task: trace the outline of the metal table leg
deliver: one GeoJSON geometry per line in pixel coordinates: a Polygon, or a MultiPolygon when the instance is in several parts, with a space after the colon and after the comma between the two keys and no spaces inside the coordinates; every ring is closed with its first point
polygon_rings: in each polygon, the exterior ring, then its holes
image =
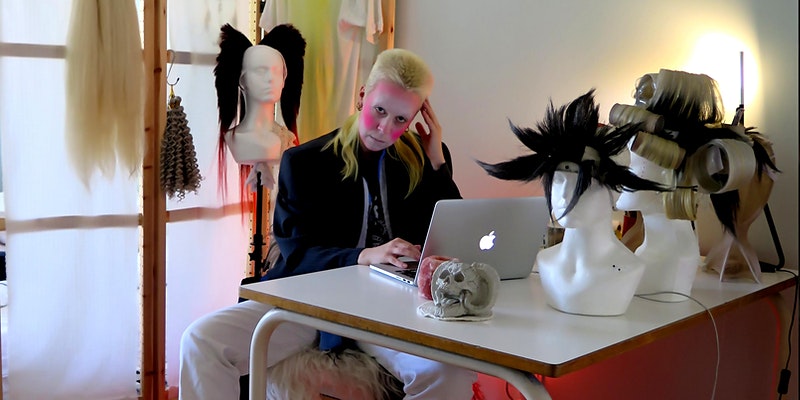
{"type": "Polygon", "coordinates": [[[426,358],[457,366],[500,378],[511,384],[528,400],[551,400],[550,395],[539,381],[531,378],[523,372],[467,357],[377,334],[357,329],[351,327],[282,309],[274,308],[265,314],[256,326],[251,343],[250,372],[250,400],[266,400],[267,377],[267,355],[269,340],[272,334],[279,324],[286,322],[293,322],[356,340],[367,342],[426,358]]]}

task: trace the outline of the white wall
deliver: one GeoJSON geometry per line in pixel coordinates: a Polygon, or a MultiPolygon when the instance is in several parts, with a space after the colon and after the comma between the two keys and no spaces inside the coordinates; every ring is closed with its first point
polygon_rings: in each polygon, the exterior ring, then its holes
{"type": "MultiPolygon", "coordinates": [[[[641,75],[664,68],[706,73],[720,81],[729,121],[740,100],[739,51],[745,51],[745,71],[756,75],[745,81],[746,125],[755,126],[773,141],[779,168],[784,172],[775,184],[769,204],[776,223],[789,267],[798,267],[798,93],[798,4],[796,0],[774,0],[766,3],[755,0],[596,1],[476,0],[397,1],[396,46],[412,49],[428,61],[437,79],[431,100],[444,129],[445,140],[454,153],[455,175],[465,197],[519,196],[540,193],[535,186],[492,179],[472,161],[476,159],[497,162],[524,152],[508,128],[507,119],[528,127],[542,119],[549,98],[557,106],[572,100],[593,87],[597,89],[596,97],[604,117],[614,103],[631,104],[634,82],[641,75]],[[710,34],[722,35],[741,45],[727,47],[722,39],[700,49],[710,34]],[[702,55],[712,63],[698,64],[698,54],[702,55]]],[[[774,263],[778,260],[763,217],[751,226],[750,237],[762,260],[774,263]]],[[[712,216],[703,216],[698,223],[703,247],[716,238],[716,222],[712,216]]]]}

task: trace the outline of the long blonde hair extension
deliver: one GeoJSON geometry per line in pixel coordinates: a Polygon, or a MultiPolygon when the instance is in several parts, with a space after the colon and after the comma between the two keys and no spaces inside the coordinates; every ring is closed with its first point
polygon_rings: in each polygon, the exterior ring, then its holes
{"type": "Polygon", "coordinates": [[[66,139],[70,159],[79,177],[87,188],[95,170],[99,169],[103,176],[113,177],[119,158],[121,166],[132,174],[138,171],[142,162],[144,149],[144,66],[137,10],[134,2],[122,1],[74,0],[67,40],[66,63],[66,139]]]}

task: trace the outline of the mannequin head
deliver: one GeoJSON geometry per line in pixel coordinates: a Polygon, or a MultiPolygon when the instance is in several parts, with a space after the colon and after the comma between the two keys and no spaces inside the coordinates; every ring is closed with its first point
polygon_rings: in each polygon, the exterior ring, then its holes
{"type": "Polygon", "coordinates": [[[262,45],[256,45],[249,48],[245,51],[242,63],[242,71],[239,83],[245,94],[247,100],[260,102],[275,103],[280,99],[283,88],[286,75],[285,64],[282,55],[275,49],[271,47],[262,45]]]}
{"type": "Polygon", "coordinates": [[[230,148],[240,165],[240,193],[246,193],[245,182],[249,175],[251,162],[267,160],[276,161],[284,148],[283,139],[264,142],[270,135],[284,130],[275,127],[274,106],[279,101],[285,127],[294,135],[292,142],[297,145],[297,131],[296,124],[302,87],[306,43],[300,32],[290,24],[278,25],[268,32],[258,44],[254,45],[247,36],[226,23],[220,28],[219,51],[214,69],[214,81],[217,97],[219,139],[217,151],[218,181],[225,197],[227,154],[231,138],[238,132],[241,140],[230,148]],[[252,138],[257,144],[252,145],[243,137],[255,133],[252,138]],[[278,149],[270,154],[262,149],[278,149]]]}
{"type": "Polygon", "coordinates": [[[303,79],[306,42],[299,31],[290,24],[278,25],[268,32],[257,45],[253,45],[245,35],[228,24],[221,26],[219,45],[220,49],[214,70],[219,122],[220,144],[223,144],[224,135],[246,116],[244,95],[250,96],[249,101],[270,101],[274,103],[280,101],[283,119],[286,127],[296,135],[296,125],[303,79]]]}
{"type": "MultiPolygon", "coordinates": [[[[660,213],[664,213],[663,196],[663,192],[651,191],[637,191],[633,192],[623,192],[619,197],[616,203],[616,208],[621,210],[630,211],[641,211],[645,214],[660,213]]],[[[662,184],[666,187],[670,187],[674,185],[673,178],[673,170],[664,168],[641,156],[631,151],[629,167],[631,171],[638,176],[645,179],[662,184]]]]}
{"type": "Polygon", "coordinates": [[[571,210],[567,211],[567,206],[572,203],[573,196],[575,196],[579,178],[577,173],[564,168],[559,168],[553,175],[550,196],[550,201],[554,218],[565,228],[578,228],[590,226],[600,223],[608,225],[611,213],[610,200],[608,189],[598,183],[594,180],[582,194],[571,210]]]}

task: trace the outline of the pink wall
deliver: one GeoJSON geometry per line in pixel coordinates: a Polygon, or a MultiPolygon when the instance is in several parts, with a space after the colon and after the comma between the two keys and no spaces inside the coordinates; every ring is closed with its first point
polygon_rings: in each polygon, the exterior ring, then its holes
{"type": "MultiPolygon", "coordinates": [[[[595,365],[559,378],[546,378],[544,383],[554,400],[612,399],[617,400],[676,400],[711,400],[716,360],[716,348],[712,323],[710,319],[666,338],[600,362],[595,365]]],[[[777,399],[777,373],[785,365],[787,348],[786,337],[791,309],[778,309],[792,304],[795,289],[788,289],[781,293],[782,300],[764,299],[727,313],[715,316],[720,342],[720,367],[715,400],[739,400],[777,399]]],[[[795,319],[792,334],[792,356],[790,367],[792,374],[788,393],[783,400],[798,400],[798,327],[795,319]]],[[[505,383],[493,377],[481,376],[482,388],[487,400],[509,399],[505,390],[505,383]]],[[[511,388],[512,399],[523,398],[511,388]]]]}

